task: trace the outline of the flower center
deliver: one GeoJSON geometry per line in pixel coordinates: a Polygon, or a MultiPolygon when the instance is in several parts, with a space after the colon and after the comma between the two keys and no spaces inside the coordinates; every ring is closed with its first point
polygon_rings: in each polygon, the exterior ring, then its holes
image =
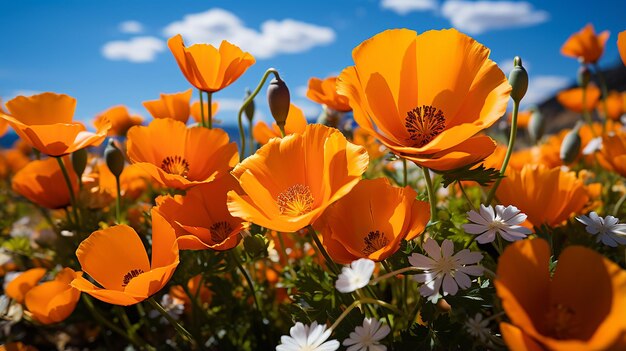
{"type": "Polygon", "coordinates": [[[575,317],[575,311],[567,306],[560,304],[555,304],[548,312],[546,316],[547,322],[552,335],[553,336],[558,339],[568,339],[577,334],[577,330],[574,319],[575,317]]]}
{"type": "Polygon", "coordinates": [[[229,235],[232,231],[232,227],[229,223],[224,221],[220,221],[215,223],[210,227],[211,239],[214,243],[220,243],[227,239],[229,235]]]}
{"type": "Polygon", "coordinates": [[[187,178],[189,170],[189,165],[188,161],[184,158],[180,156],[176,155],[177,156],[169,156],[162,160],[161,169],[170,174],[177,175],[187,178]]]}
{"type": "Polygon", "coordinates": [[[123,278],[123,282],[122,287],[126,287],[131,280],[144,272],[142,269],[133,269],[126,273],[123,278]]]}
{"type": "Polygon", "coordinates": [[[288,215],[293,217],[303,215],[311,211],[314,199],[308,186],[299,184],[295,184],[287,189],[287,190],[279,194],[277,198],[277,203],[279,207],[280,214],[288,215]]]}
{"type": "Polygon", "coordinates": [[[427,144],[438,135],[445,130],[445,118],[443,113],[441,110],[429,105],[424,105],[421,107],[417,107],[407,113],[407,117],[405,119],[405,126],[410,136],[408,141],[412,142],[414,147],[421,147],[427,144]]]}
{"type": "Polygon", "coordinates": [[[377,230],[375,231],[371,231],[364,239],[365,246],[362,251],[365,255],[369,255],[375,252],[384,247],[388,244],[388,240],[384,234],[377,230]]]}

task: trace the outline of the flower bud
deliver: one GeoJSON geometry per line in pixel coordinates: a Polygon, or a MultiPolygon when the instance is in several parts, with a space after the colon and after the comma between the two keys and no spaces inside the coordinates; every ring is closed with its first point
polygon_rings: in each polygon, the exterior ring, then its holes
{"type": "Polygon", "coordinates": [[[272,116],[273,116],[278,126],[284,126],[287,118],[290,106],[290,95],[289,90],[284,81],[277,76],[276,78],[271,81],[267,91],[268,102],[272,116]]]}
{"type": "Polygon", "coordinates": [[[85,147],[76,151],[71,154],[71,160],[73,168],[79,179],[81,178],[86,168],[88,157],[88,153],[85,147]]]}
{"type": "MultiPolygon", "coordinates": [[[[252,121],[254,117],[255,110],[255,106],[254,99],[252,99],[249,104],[245,107],[244,112],[249,122],[253,122],[252,121]]],[[[252,94],[250,90],[246,88],[246,94],[244,98],[244,101],[248,99],[251,95],[252,94]]]]}
{"type": "Polygon", "coordinates": [[[122,172],[124,168],[125,160],[123,153],[116,144],[113,139],[109,139],[109,140],[104,152],[105,159],[107,166],[112,173],[118,178],[122,172]]]}
{"type": "Polygon", "coordinates": [[[581,65],[578,70],[577,75],[577,81],[579,86],[583,88],[586,88],[589,83],[591,79],[591,73],[587,65],[581,65]]]}
{"type": "Polygon", "coordinates": [[[527,128],[533,144],[536,144],[543,136],[545,132],[546,120],[543,114],[536,108],[534,108],[531,115],[527,128]]]}
{"type": "Polygon", "coordinates": [[[580,137],[579,130],[581,125],[579,122],[574,129],[567,133],[562,142],[560,152],[560,157],[564,164],[570,164],[576,159],[579,154],[581,147],[582,142],[580,137]]]}
{"type": "Polygon", "coordinates": [[[519,103],[526,93],[528,88],[528,73],[522,65],[522,61],[520,57],[516,56],[514,60],[514,66],[510,73],[508,79],[512,89],[510,96],[517,103],[519,103]]]}
{"type": "Polygon", "coordinates": [[[259,234],[252,236],[245,236],[243,240],[245,250],[248,255],[255,258],[258,257],[267,257],[267,250],[268,244],[264,236],[259,234]]]}

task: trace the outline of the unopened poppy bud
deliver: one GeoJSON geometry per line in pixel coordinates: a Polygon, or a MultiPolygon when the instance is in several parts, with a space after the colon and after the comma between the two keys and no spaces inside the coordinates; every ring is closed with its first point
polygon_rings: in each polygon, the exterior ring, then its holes
{"type": "Polygon", "coordinates": [[[253,236],[248,236],[244,237],[244,248],[247,253],[252,257],[263,257],[267,256],[267,250],[268,244],[266,241],[264,235],[257,234],[253,236]]]}
{"type": "Polygon", "coordinates": [[[526,93],[528,88],[528,73],[522,65],[522,61],[520,57],[516,56],[514,60],[514,66],[509,75],[509,83],[512,87],[510,97],[517,103],[519,103],[526,93]]]}
{"type": "Polygon", "coordinates": [[[528,132],[530,136],[533,143],[537,143],[543,136],[545,132],[546,120],[543,114],[539,110],[535,108],[532,112],[528,125],[528,132]]]}
{"type": "Polygon", "coordinates": [[[582,141],[579,132],[580,124],[578,124],[574,129],[567,133],[562,142],[560,152],[560,157],[564,164],[569,164],[573,162],[579,154],[581,147],[582,141]]]}
{"type": "Polygon", "coordinates": [[[76,151],[71,154],[71,160],[73,168],[78,177],[81,178],[86,168],[86,166],[88,158],[88,154],[87,150],[84,148],[76,151]]]}
{"type": "Polygon", "coordinates": [[[124,168],[125,160],[123,153],[116,144],[113,139],[109,139],[108,144],[105,149],[104,153],[106,164],[109,169],[116,177],[120,176],[124,168]]]}
{"type": "MultiPolygon", "coordinates": [[[[244,112],[247,118],[251,123],[253,119],[255,111],[255,106],[254,99],[252,99],[249,104],[245,107],[244,112]]],[[[250,90],[246,88],[246,94],[244,98],[244,101],[248,99],[251,95],[252,94],[250,90]]]]}
{"type": "Polygon", "coordinates": [[[287,118],[290,106],[290,95],[288,87],[280,77],[277,77],[271,81],[267,91],[268,102],[272,116],[273,116],[278,126],[284,126],[287,118]]]}
{"type": "Polygon", "coordinates": [[[577,81],[579,86],[583,88],[587,87],[591,79],[591,73],[587,65],[581,65],[578,70],[577,75],[577,81]]]}

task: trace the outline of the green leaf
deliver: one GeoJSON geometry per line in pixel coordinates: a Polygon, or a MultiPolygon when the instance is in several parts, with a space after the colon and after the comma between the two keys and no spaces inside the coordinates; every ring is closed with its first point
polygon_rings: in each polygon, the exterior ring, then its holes
{"type": "Polygon", "coordinates": [[[482,186],[486,186],[497,180],[497,179],[502,177],[497,169],[491,168],[485,168],[484,164],[481,164],[475,168],[476,164],[471,164],[454,170],[439,172],[442,176],[442,185],[444,188],[457,181],[474,181],[482,186]]]}

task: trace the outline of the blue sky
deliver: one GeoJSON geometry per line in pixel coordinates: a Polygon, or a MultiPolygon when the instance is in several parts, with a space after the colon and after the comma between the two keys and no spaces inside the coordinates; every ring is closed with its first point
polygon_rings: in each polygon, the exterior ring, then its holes
{"type": "MultiPolygon", "coordinates": [[[[573,81],[578,64],[576,60],[560,56],[560,47],[570,34],[579,30],[587,23],[593,23],[597,31],[609,30],[611,34],[601,65],[607,67],[619,63],[616,45],[617,33],[626,29],[626,3],[622,0],[586,1],[525,1],[395,0],[239,1],[143,0],[102,2],[79,0],[52,1],[48,0],[0,1],[3,33],[0,60],[0,95],[4,101],[16,95],[48,91],[68,94],[78,99],[76,119],[91,121],[96,114],[114,105],[123,104],[145,117],[150,117],[140,102],[158,98],[159,94],[183,91],[190,87],[179,70],[165,42],[173,32],[182,32],[187,43],[195,41],[217,42],[224,37],[231,38],[257,57],[257,63],[233,85],[215,95],[214,99],[223,103],[219,118],[228,123],[234,123],[236,107],[246,87],[254,87],[267,67],[276,67],[291,89],[293,102],[301,106],[311,118],[320,108],[303,96],[308,78],[329,76],[352,64],[351,50],[362,41],[385,29],[404,27],[419,31],[455,27],[471,35],[492,50],[491,58],[500,64],[507,75],[513,56],[521,55],[531,76],[531,100],[537,101],[573,81]]],[[[263,94],[257,99],[261,114],[268,117],[263,94]]]]}

